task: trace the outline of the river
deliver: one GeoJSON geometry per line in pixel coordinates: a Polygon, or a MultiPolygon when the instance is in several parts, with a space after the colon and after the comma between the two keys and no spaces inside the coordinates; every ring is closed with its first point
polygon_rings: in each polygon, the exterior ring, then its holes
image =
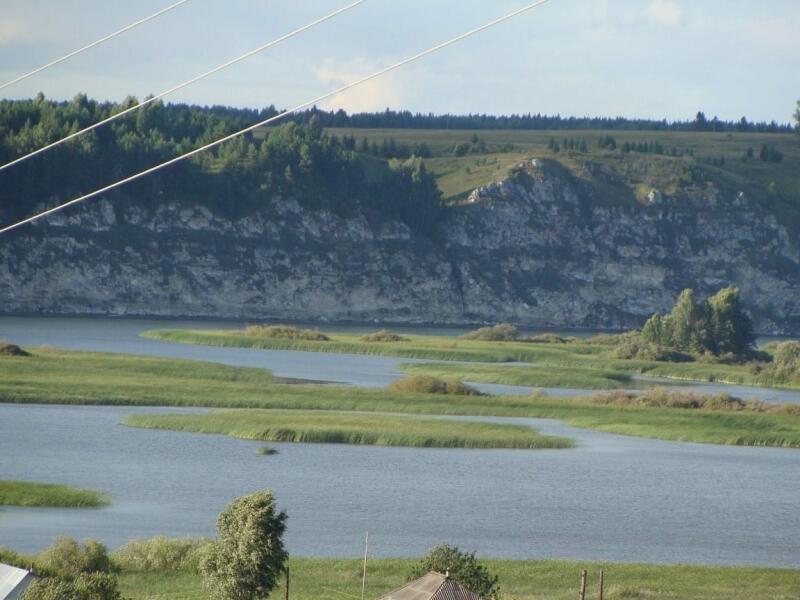
{"type": "MultiPolygon", "coordinates": [[[[0,479],[50,481],[109,491],[115,502],[100,510],[6,508],[0,511],[0,545],[33,552],[49,544],[55,535],[99,538],[114,547],[133,537],[211,535],[217,514],[232,498],[255,489],[271,488],[290,516],[287,541],[290,552],[300,556],[356,556],[361,551],[364,532],[370,530],[371,553],[377,556],[419,556],[436,543],[451,543],[486,556],[516,558],[563,558],[660,563],[728,564],[800,567],[800,521],[797,517],[800,486],[800,451],[703,445],[631,438],[572,428],[556,421],[532,419],[495,419],[531,425],[544,433],[575,438],[578,447],[567,450],[481,450],[415,449],[306,444],[270,444],[280,451],[275,457],[255,454],[259,444],[223,436],[131,429],[118,424],[123,415],[138,412],[172,412],[178,409],[17,405],[0,405],[0,479]]],[[[139,331],[159,327],[227,327],[231,324],[140,320],[1,318],[0,337],[24,345],[48,344],[68,348],[176,357],[271,368],[279,375],[345,382],[356,385],[384,385],[398,375],[396,366],[408,359],[185,346],[138,338],[139,331]]]]}

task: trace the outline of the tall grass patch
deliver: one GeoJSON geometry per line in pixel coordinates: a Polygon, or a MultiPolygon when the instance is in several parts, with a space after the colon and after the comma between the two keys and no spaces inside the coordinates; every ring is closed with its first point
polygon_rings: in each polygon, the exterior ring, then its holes
{"type": "Polygon", "coordinates": [[[244,439],[283,442],[326,443],[437,448],[507,448],[512,449],[567,448],[573,444],[566,439],[541,435],[527,426],[502,425],[398,416],[324,412],[238,410],[188,415],[131,415],[123,420],[127,426],[205,433],[225,434],[244,439]]]}
{"type": "Polygon", "coordinates": [[[78,488],[66,485],[34,482],[0,480],[0,505],[28,507],[58,507],[81,508],[98,508],[110,504],[110,498],[102,492],[78,488]]]}

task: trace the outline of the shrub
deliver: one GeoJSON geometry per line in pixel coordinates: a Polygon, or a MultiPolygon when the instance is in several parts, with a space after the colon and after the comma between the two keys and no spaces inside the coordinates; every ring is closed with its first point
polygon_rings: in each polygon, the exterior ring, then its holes
{"type": "Polygon", "coordinates": [[[120,600],[121,596],[118,589],[118,584],[116,576],[105,573],[82,573],[74,578],[68,579],[50,577],[35,581],[25,592],[23,598],[25,600],[120,600]]]}
{"type": "Polygon", "coordinates": [[[95,540],[87,539],[82,546],[72,538],[58,537],[52,545],[40,553],[36,560],[37,568],[49,575],[65,578],[73,578],[82,573],[93,573],[97,572],[106,573],[112,571],[112,564],[108,556],[105,545],[95,540]]]}
{"type": "Polygon", "coordinates": [[[460,551],[456,546],[440,545],[431,549],[425,558],[412,570],[411,579],[419,578],[429,572],[449,573],[450,578],[454,581],[478,595],[481,599],[486,600],[498,597],[499,591],[498,576],[491,574],[488,569],[477,560],[474,553],[467,553],[460,551]]]}
{"type": "Polygon", "coordinates": [[[662,348],[655,344],[643,340],[641,335],[636,332],[631,332],[618,336],[617,344],[613,351],[613,356],[620,359],[658,361],[681,362],[690,362],[694,360],[692,356],[681,352],[662,348]]]}
{"type": "Polygon", "coordinates": [[[30,354],[17,345],[4,342],[0,342],[0,356],[30,356],[30,354]]]}
{"type": "Polygon", "coordinates": [[[302,330],[292,326],[280,325],[251,325],[244,329],[243,334],[247,336],[269,339],[282,339],[295,340],[318,341],[330,341],[329,337],[319,331],[307,329],[302,330]]]}
{"type": "Polygon", "coordinates": [[[458,380],[446,380],[423,374],[413,374],[393,382],[389,385],[389,389],[399,392],[410,393],[442,394],[459,395],[482,395],[479,391],[469,386],[458,380]]]}
{"type": "Polygon", "coordinates": [[[190,538],[178,539],[169,539],[162,536],[149,539],[137,539],[129,541],[110,555],[114,565],[123,570],[137,572],[183,571],[195,573],[199,572],[199,564],[202,553],[211,540],[190,538]]]}
{"type": "Polygon", "coordinates": [[[641,394],[622,391],[617,391],[595,394],[590,398],[593,404],[658,408],[694,409],[698,410],[729,411],[747,410],[761,413],[766,408],[761,402],[745,401],[727,394],[705,395],[683,392],[671,391],[661,387],[654,387],[641,394]]]}
{"type": "Polygon", "coordinates": [[[408,341],[408,338],[396,334],[386,329],[382,329],[372,334],[366,335],[361,338],[363,342],[401,342],[408,341]]]}
{"type": "Polygon", "coordinates": [[[549,333],[532,336],[527,336],[521,340],[530,343],[546,343],[557,344],[570,343],[576,341],[576,337],[564,337],[549,333]]]}
{"type": "Polygon", "coordinates": [[[516,341],[519,337],[519,333],[517,327],[510,324],[504,323],[492,326],[479,328],[479,329],[461,336],[462,339],[484,341],[516,341]]]}

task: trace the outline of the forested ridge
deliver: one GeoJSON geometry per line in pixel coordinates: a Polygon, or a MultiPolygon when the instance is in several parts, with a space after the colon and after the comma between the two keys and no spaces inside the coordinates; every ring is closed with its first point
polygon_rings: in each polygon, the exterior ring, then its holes
{"type": "MultiPolygon", "coordinates": [[[[345,215],[358,208],[376,210],[429,234],[441,206],[441,196],[434,180],[417,157],[391,163],[360,157],[348,143],[325,133],[318,119],[312,118],[303,123],[289,121],[262,134],[247,134],[111,193],[129,194],[145,205],[166,197],[176,201],[186,198],[228,216],[243,215],[276,198],[293,198],[309,209],[326,208],[345,215]]],[[[49,206],[103,186],[222,137],[275,114],[275,109],[251,110],[155,103],[0,173],[0,208],[5,219],[24,217],[36,207],[49,206]]],[[[3,164],[104,119],[138,102],[132,97],[120,104],[93,101],[80,94],[69,102],[52,102],[40,95],[32,100],[0,102],[0,160],[3,164]]]]}

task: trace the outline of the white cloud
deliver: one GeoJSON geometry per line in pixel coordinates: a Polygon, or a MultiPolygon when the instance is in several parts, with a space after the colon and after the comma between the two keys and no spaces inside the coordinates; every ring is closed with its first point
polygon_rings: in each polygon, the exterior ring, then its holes
{"type": "Polygon", "coordinates": [[[647,17],[651,20],[663,26],[676,26],[682,21],[683,15],[683,11],[677,3],[669,0],[651,0],[646,11],[647,17]]]}
{"type": "MultiPolygon", "coordinates": [[[[397,80],[396,76],[389,74],[367,82],[335,96],[323,103],[323,108],[330,109],[336,109],[341,108],[349,112],[356,112],[379,111],[389,107],[395,107],[402,106],[407,98],[397,80]]],[[[344,86],[368,75],[380,69],[379,65],[362,58],[353,60],[348,63],[335,66],[331,63],[325,64],[315,69],[315,75],[318,81],[331,89],[344,86]]]]}
{"type": "Polygon", "coordinates": [[[30,40],[32,37],[31,32],[32,30],[23,20],[15,18],[0,18],[0,46],[10,45],[18,42],[30,40]]]}

